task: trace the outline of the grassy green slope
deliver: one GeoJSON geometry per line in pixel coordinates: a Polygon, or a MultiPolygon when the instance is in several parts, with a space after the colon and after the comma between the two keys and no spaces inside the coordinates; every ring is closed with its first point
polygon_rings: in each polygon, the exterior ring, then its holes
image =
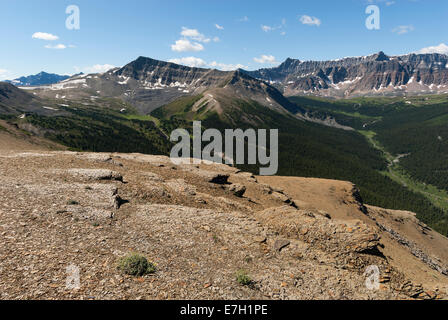
{"type": "MultiPolygon", "coordinates": [[[[138,152],[154,154],[166,154],[170,151],[171,145],[165,135],[158,127],[154,118],[136,115],[133,109],[129,107],[126,112],[122,113],[116,108],[99,107],[100,102],[97,104],[87,105],[79,103],[72,103],[68,106],[57,106],[61,110],[67,111],[65,116],[44,116],[36,114],[30,114],[24,119],[4,116],[2,117],[20,125],[31,125],[38,129],[44,137],[67,146],[75,150],[102,152],[138,152]]],[[[111,102],[105,102],[107,106],[111,102]]]]}

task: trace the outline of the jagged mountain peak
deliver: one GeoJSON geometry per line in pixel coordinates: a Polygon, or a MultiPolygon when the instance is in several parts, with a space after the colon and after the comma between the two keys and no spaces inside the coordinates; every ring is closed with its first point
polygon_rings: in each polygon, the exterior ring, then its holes
{"type": "Polygon", "coordinates": [[[390,60],[388,56],[382,51],[378,52],[378,53],[373,55],[373,56],[375,59],[375,61],[388,61],[390,60]]]}
{"type": "Polygon", "coordinates": [[[199,69],[203,69],[205,68],[192,67],[171,62],[160,60],[154,59],[149,57],[139,56],[138,58],[130,62],[120,69],[120,70],[132,68],[141,69],[143,68],[158,67],[168,66],[174,68],[180,68],[199,69]]]}
{"type": "Polygon", "coordinates": [[[121,75],[127,74],[128,75],[135,75],[140,71],[146,70],[153,69],[157,66],[166,66],[168,63],[157,60],[150,58],[141,56],[137,58],[137,59],[130,62],[115,72],[116,74],[121,75]]]}
{"type": "MultiPolygon", "coordinates": [[[[129,77],[140,80],[144,80],[150,78],[159,77],[155,80],[161,79],[166,85],[166,81],[175,81],[180,80],[176,78],[186,77],[193,74],[203,74],[212,70],[213,69],[207,69],[180,65],[172,62],[168,62],[141,56],[135,60],[127,64],[113,73],[119,76],[129,77]]],[[[216,72],[221,72],[217,70],[214,70],[216,72]]]]}
{"type": "Polygon", "coordinates": [[[131,61],[128,65],[140,66],[143,65],[164,65],[175,64],[173,63],[155,59],[148,57],[143,56],[139,56],[138,58],[133,61],[131,61]]]}
{"type": "Polygon", "coordinates": [[[229,77],[230,75],[231,80],[230,82],[234,83],[243,79],[248,80],[252,80],[257,81],[257,80],[247,74],[244,70],[240,69],[232,71],[228,71],[229,77]]]}
{"type": "Polygon", "coordinates": [[[283,63],[281,63],[279,67],[284,68],[288,68],[295,64],[300,64],[301,62],[301,61],[297,59],[293,59],[288,57],[283,63]]]}

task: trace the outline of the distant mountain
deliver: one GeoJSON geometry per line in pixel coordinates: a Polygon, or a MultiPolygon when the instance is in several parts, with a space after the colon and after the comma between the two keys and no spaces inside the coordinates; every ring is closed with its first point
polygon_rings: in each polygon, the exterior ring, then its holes
{"type": "Polygon", "coordinates": [[[44,72],[40,72],[39,74],[21,77],[13,80],[5,81],[18,86],[36,86],[53,84],[67,79],[71,77],[67,75],[61,75],[48,73],[44,72]]]}
{"type": "Polygon", "coordinates": [[[411,54],[400,56],[387,56],[383,51],[369,56],[357,57],[326,61],[302,61],[289,58],[277,67],[244,72],[252,77],[266,81],[280,89],[285,96],[312,95],[338,97],[349,97],[371,95],[394,95],[442,93],[448,93],[448,56],[440,54],[411,54]]]}
{"type": "Polygon", "coordinates": [[[115,77],[122,88],[128,90],[124,94],[127,101],[139,107],[146,112],[151,111],[182,96],[195,96],[201,94],[205,97],[201,103],[220,113],[226,101],[237,99],[256,101],[263,106],[281,111],[291,111],[296,107],[286,99],[277,89],[262,81],[255,79],[240,71],[221,71],[214,69],[194,68],[143,57],[139,57],[138,59],[117,70],[111,70],[103,77],[115,77]]]}

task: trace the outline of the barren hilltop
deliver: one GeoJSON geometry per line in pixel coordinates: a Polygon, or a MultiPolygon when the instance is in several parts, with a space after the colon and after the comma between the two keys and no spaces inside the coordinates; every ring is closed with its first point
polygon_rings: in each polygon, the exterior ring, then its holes
{"type": "Polygon", "coordinates": [[[226,165],[209,164],[174,166],[168,157],[137,154],[67,152],[53,143],[25,135],[12,127],[0,131],[1,209],[0,214],[0,299],[443,299],[447,297],[448,277],[448,239],[435,232],[419,221],[412,212],[389,210],[365,205],[355,186],[351,182],[295,177],[257,177],[226,165]],[[155,265],[155,273],[137,277],[124,274],[117,268],[118,260],[130,253],[140,253],[155,265]],[[367,288],[365,271],[370,266],[378,266],[380,273],[378,290],[367,288]],[[68,266],[76,266],[80,272],[80,289],[66,288],[68,266]]]}

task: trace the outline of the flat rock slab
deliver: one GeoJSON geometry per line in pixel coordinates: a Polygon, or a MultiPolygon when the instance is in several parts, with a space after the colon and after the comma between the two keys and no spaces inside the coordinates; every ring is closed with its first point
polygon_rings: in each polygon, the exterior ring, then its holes
{"type": "Polygon", "coordinates": [[[123,182],[123,178],[121,174],[115,171],[104,169],[71,169],[67,170],[68,173],[76,176],[80,176],[88,179],[89,180],[106,180],[119,181],[123,182]]]}

